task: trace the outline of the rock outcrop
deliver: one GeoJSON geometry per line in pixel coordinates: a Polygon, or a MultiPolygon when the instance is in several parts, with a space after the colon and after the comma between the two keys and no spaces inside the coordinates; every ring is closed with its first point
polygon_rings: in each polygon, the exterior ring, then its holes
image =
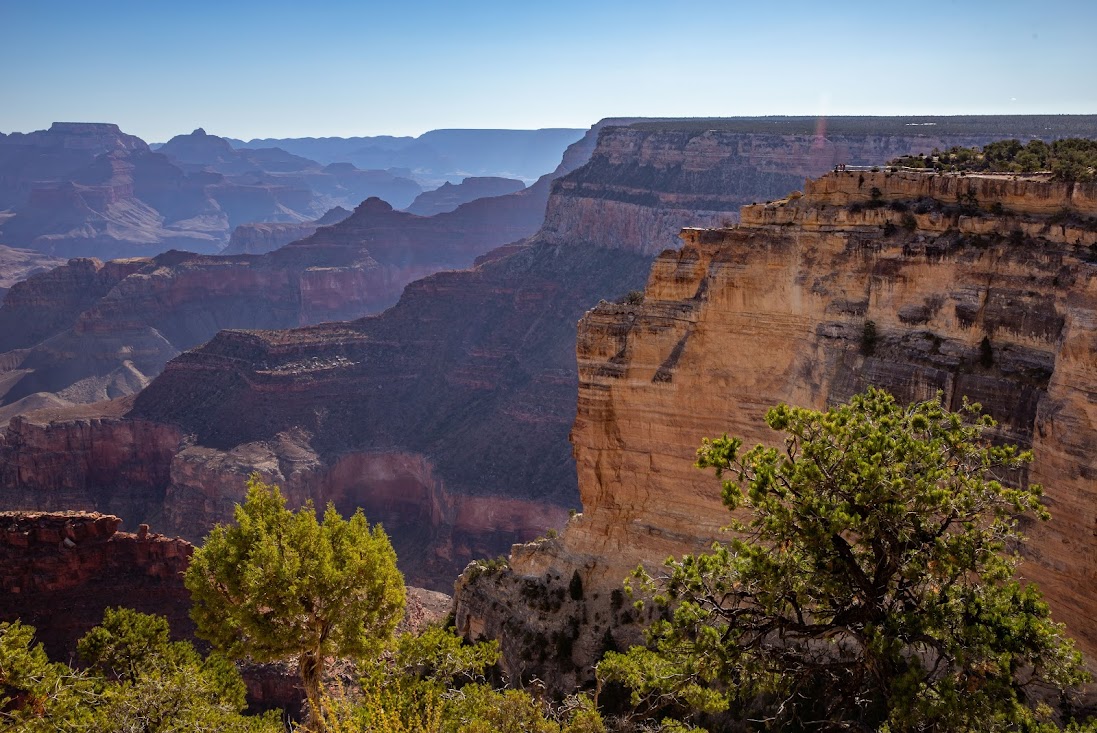
{"type": "Polygon", "coordinates": [[[685,229],[681,251],[663,251],[653,266],[642,302],[598,305],[581,321],[577,347],[580,376],[578,412],[572,432],[583,509],[558,538],[513,548],[508,568],[471,566],[457,586],[457,620],[467,634],[502,639],[506,668],[515,676],[534,672],[564,688],[589,676],[589,666],[602,652],[636,639],[636,629],[622,624],[621,580],[639,563],[657,567],[665,558],[706,549],[728,521],[717,479],[693,466],[700,439],[725,433],[741,437],[747,445],[778,441],[762,420],[766,409],[780,402],[820,408],[845,400],[869,385],[884,387],[904,401],[931,399],[940,391],[953,408],[969,397],[999,422],[996,437],[1034,450],[1029,479],[1043,484],[1052,522],[1030,528],[1022,574],[1040,584],[1054,610],[1091,660],[1097,657],[1097,635],[1090,624],[1097,600],[1088,592],[1097,569],[1097,507],[1092,456],[1097,440],[1097,357],[1093,335],[1097,307],[1097,187],[1010,176],[963,176],[867,171],[829,173],[781,202],[744,207],[737,229],[685,229]],[[537,605],[575,582],[585,593],[562,621],[537,605]],[[560,637],[567,653],[539,659],[536,640],[560,637]]]}
{"type": "Polygon", "coordinates": [[[454,210],[460,205],[481,198],[499,196],[517,192],[525,188],[525,184],[519,180],[497,177],[469,177],[456,184],[445,182],[439,188],[421,193],[405,210],[416,215],[429,216],[454,210]]]}
{"type": "MultiPolygon", "coordinates": [[[[21,621],[36,628],[36,641],[41,642],[52,659],[72,663],[76,658],[76,642],[101,621],[106,608],[121,607],[167,617],[173,638],[194,641],[195,627],[189,616],[190,597],[182,579],[195,548],[186,541],[151,532],[148,525],[140,525],[135,533],[117,531],[123,522],[118,516],[83,512],[0,512],[0,622],[21,621]]],[[[281,708],[299,716],[304,697],[294,665],[290,662],[239,665],[247,687],[249,707],[255,710],[281,708]]],[[[408,586],[405,616],[399,630],[417,630],[446,617],[453,602],[448,595],[408,586]]]]}
{"type": "Polygon", "coordinates": [[[166,616],[177,638],[192,637],[194,627],[188,615],[190,599],[181,579],[194,548],[190,543],[153,533],[144,525],[135,533],[118,532],[122,520],[115,516],[86,512],[36,513],[0,512],[0,621],[20,620],[35,627],[38,637],[52,658],[66,661],[74,657],[76,641],[101,621],[107,607],[124,606],[146,613],[166,616]]]}
{"type": "Polygon", "coordinates": [[[18,249],[0,245],[0,303],[12,285],[23,280],[32,275],[43,273],[63,264],[63,260],[56,258],[31,250],[18,249]]]}

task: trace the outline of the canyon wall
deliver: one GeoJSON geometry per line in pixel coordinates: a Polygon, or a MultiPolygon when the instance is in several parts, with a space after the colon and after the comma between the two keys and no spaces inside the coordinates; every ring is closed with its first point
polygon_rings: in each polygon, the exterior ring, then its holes
{"type": "Polygon", "coordinates": [[[1097,340],[1097,187],[1029,178],[851,171],[826,175],[785,200],[744,207],[737,229],[686,229],[681,251],[664,251],[655,261],[641,303],[599,304],[580,323],[577,351],[580,375],[578,413],[571,433],[584,512],[571,520],[560,537],[513,548],[508,567],[472,565],[457,585],[458,624],[468,635],[501,638],[507,671],[557,680],[558,688],[589,680],[591,663],[607,649],[622,647],[639,638],[633,615],[620,594],[623,578],[640,562],[655,568],[667,557],[706,549],[728,521],[717,479],[693,466],[700,439],[728,433],[750,445],[781,440],[763,422],[765,410],[781,401],[821,409],[874,384],[906,401],[932,399],[940,391],[953,409],[970,397],[999,422],[995,436],[1035,451],[1029,479],[1044,485],[1051,522],[1030,527],[1022,575],[1039,583],[1054,610],[1091,660],[1097,657],[1097,637],[1090,622],[1097,602],[1089,591],[1097,574],[1097,492],[1092,457],[1097,440],[1097,340]],[[582,601],[564,599],[564,613],[545,614],[543,598],[559,598],[574,581],[583,589],[582,601]],[[538,640],[557,640],[558,655],[538,655],[538,640]],[[868,322],[874,323],[875,339],[865,337],[868,322]]]}
{"type": "Polygon", "coordinates": [[[227,328],[285,328],[332,320],[356,318],[394,304],[407,283],[440,270],[465,267],[491,248],[528,237],[541,224],[552,181],[583,164],[592,152],[602,122],[566,150],[558,168],[529,187],[513,194],[475,200],[437,216],[423,217],[397,211],[381,199],[366,199],[348,216],[336,208],[314,222],[241,228],[238,249],[262,248],[295,231],[306,236],[262,255],[212,256],[173,251],[151,258],[134,258],[106,262],[84,257],[15,285],[0,308],[0,426],[14,415],[44,407],[92,403],[126,396],[144,388],[170,358],[211,338],[219,330],[227,328]]]}
{"type": "Polygon", "coordinates": [[[234,229],[226,248],[219,253],[223,255],[242,254],[265,254],[292,242],[312,235],[321,226],[328,226],[341,222],[353,213],[337,205],[315,221],[284,223],[252,223],[238,226],[234,229]]]}
{"type": "MultiPolygon", "coordinates": [[[[428,229],[441,219],[520,198],[549,197],[549,222],[535,237],[482,254],[471,269],[437,273],[407,285],[397,305],[380,315],[346,323],[329,323],[283,331],[225,330],[199,348],[179,354],[122,412],[119,419],[166,426],[182,437],[171,454],[166,481],[146,489],[160,499],[165,528],[198,539],[212,522],[223,520],[242,493],[243,477],[253,470],[289,487],[295,498],[333,499],[343,509],[362,505],[383,519],[401,553],[401,564],[412,582],[444,590],[469,559],[494,555],[563,521],[567,510],[580,504],[576,466],[566,439],[576,411],[575,322],[603,297],[632,303],[646,279],[662,231],[701,220],[736,217],[740,195],[718,193],[741,178],[758,187],[750,200],[767,200],[771,170],[827,170],[849,153],[818,136],[696,129],[687,121],[651,127],[608,124],[570,149],[558,173],[588,157],[591,164],[556,181],[543,180],[518,194],[468,203],[452,213],[422,219],[369,204],[380,221],[408,220],[428,229]]],[[[413,268],[419,255],[395,224],[366,245],[375,261],[413,268]]],[[[941,136],[863,134],[858,149],[885,154],[923,150],[943,143],[941,136]]],[[[27,465],[84,448],[40,442],[0,443],[0,459],[27,465]]],[[[342,250],[333,235],[357,216],[269,255],[289,259],[342,250]]],[[[0,504],[51,491],[49,482],[32,478],[17,486],[13,477],[0,484],[0,504]]],[[[67,422],[61,408],[28,415],[26,427],[67,422]]],[[[451,239],[453,250],[472,257],[477,236],[451,239]]],[[[142,491],[142,484],[121,478],[115,491],[142,491]]],[[[314,267],[313,275],[321,282],[331,271],[314,267]]]]}

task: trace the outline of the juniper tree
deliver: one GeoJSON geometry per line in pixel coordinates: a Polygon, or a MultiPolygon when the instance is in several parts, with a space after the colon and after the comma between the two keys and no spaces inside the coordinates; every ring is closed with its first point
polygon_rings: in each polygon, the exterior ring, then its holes
{"type": "Polygon", "coordinates": [[[321,521],[310,503],[297,512],[288,510],[277,487],[267,486],[254,474],[249,480],[245,502],[235,509],[235,524],[216,526],[193,558],[184,579],[193,599],[192,615],[198,634],[232,657],[264,662],[294,658],[315,721],[321,721],[322,680],[327,659],[332,656],[359,658],[376,654],[391,637],[404,609],[405,589],[391,544],[380,526],[370,527],[360,509],[347,521],[329,503],[321,521]]]}
{"type": "Polygon", "coordinates": [[[780,448],[759,446],[744,452],[740,440],[726,436],[702,442],[697,463],[722,479],[723,503],[733,511],[732,536],[706,553],[668,562],[668,573],[657,579],[638,570],[664,617],[649,628],[649,647],[607,656],[598,669],[600,678],[624,683],[654,712],[728,711],[772,729],[930,731],[1031,729],[1048,718],[1030,693],[1039,689],[1042,698],[1083,681],[1082,660],[1034,586],[1016,580],[1021,517],[1048,518],[1039,487],[1022,481],[1030,455],[1012,446],[991,444],[982,433],[995,423],[972,405],[957,414],[932,401],[904,408],[884,391],[872,390],[826,412],[781,405],[767,412],[767,425],[785,435],[780,448]]]}

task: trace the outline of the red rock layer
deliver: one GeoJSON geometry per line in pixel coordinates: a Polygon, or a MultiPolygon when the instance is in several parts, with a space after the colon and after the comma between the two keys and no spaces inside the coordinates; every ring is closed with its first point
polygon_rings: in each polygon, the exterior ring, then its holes
{"type": "Polygon", "coordinates": [[[0,621],[20,620],[36,627],[37,636],[53,659],[70,659],[78,639],[101,620],[106,607],[124,606],[167,617],[177,638],[191,637],[194,627],[188,616],[189,596],[181,580],[194,548],[189,543],[143,530],[136,533],[117,532],[122,520],[115,516],[96,513],[68,512],[51,514],[0,512],[0,621]]]}

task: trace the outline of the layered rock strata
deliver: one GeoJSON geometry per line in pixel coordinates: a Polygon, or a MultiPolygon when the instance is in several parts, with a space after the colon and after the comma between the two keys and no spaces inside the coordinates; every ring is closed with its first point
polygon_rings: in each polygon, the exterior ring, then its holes
{"type": "Polygon", "coordinates": [[[339,223],[350,216],[352,212],[337,206],[315,221],[296,223],[256,223],[238,226],[234,229],[227,246],[220,254],[226,255],[239,254],[265,254],[292,242],[311,236],[321,226],[328,226],[339,223]]]}
{"type": "Polygon", "coordinates": [[[1097,440],[1097,341],[1097,187],[1010,176],[965,176],[861,171],[828,174],[782,202],[744,207],[737,229],[686,229],[681,251],[663,251],[653,266],[641,304],[600,304],[581,321],[577,346],[580,377],[578,412],[572,432],[583,510],[557,539],[513,548],[508,569],[472,567],[457,585],[457,620],[468,635],[501,638],[507,670],[557,680],[561,689],[589,678],[591,663],[604,651],[637,638],[635,627],[621,626],[621,580],[639,563],[656,567],[667,557],[706,549],[728,521],[717,479],[693,466],[700,439],[725,433],[741,437],[747,445],[780,440],[763,422],[765,410],[781,401],[821,409],[875,384],[905,401],[932,399],[939,392],[953,409],[970,397],[999,422],[995,437],[1032,449],[1035,456],[1028,478],[1043,485],[1052,522],[1030,528],[1022,575],[1039,583],[1054,610],[1091,660],[1097,657],[1097,637],[1090,622],[1097,600],[1087,592],[1097,572],[1097,505],[1092,456],[1097,440]],[[561,592],[574,576],[584,591],[583,602],[572,604],[565,625],[530,600],[561,592]],[[534,640],[560,638],[567,653],[538,661],[534,640]]]}
{"type": "MultiPolygon", "coordinates": [[[[201,349],[181,355],[141,394],[123,419],[171,427],[186,437],[172,454],[166,478],[144,487],[148,495],[163,498],[164,516],[174,531],[197,538],[242,496],[243,479],[252,469],[287,486],[296,499],[334,500],[340,507],[362,506],[389,526],[411,581],[443,589],[469,558],[495,555],[515,541],[538,535],[578,503],[576,475],[566,436],[575,414],[574,322],[601,298],[623,298],[643,284],[660,232],[694,221],[734,217],[739,194],[722,195],[707,183],[704,165],[717,180],[732,182],[742,175],[760,187],[771,170],[790,161],[827,170],[845,150],[808,155],[820,137],[693,129],[690,121],[653,128],[606,125],[590,165],[602,174],[579,170],[554,184],[547,226],[532,240],[487,252],[471,270],[436,274],[410,285],[397,305],[379,317],[281,332],[225,331],[201,349]]],[[[860,134],[862,151],[909,151],[940,144],[939,138],[860,134]]],[[[25,441],[0,445],[0,457],[29,464],[53,448],[25,441]]],[[[332,243],[329,236],[354,218],[274,254],[332,243]]],[[[566,154],[562,170],[590,155],[594,134],[566,154]]],[[[465,204],[452,214],[410,219],[429,223],[501,201],[504,197],[465,204]]],[[[50,485],[33,480],[17,489],[6,483],[0,492],[49,492],[50,485]]],[[[513,197],[548,196],[547,178],[513,197]]],[[[50,420],[38,414],[26,419],[27,430],[43,430],[50,420]]]]}
{"type": "Polygon", "coordinates": [[[360,170],[348,162],[325,165],[273,148],[237,151],[224,139],[200,131],[176,137],[153,152],[141,139],[122,133],[115,125],[84,123],[55,123],[50,129],[27,134],[0,135],[0,210],[12,215],[0,216],[0,231],[6,244],[37,250],[60,257],[115,257],[152,256],[174,248],[210,254],[224,247],[235,227],[254,222],[305,223],[338,205],[352,208],[368,197],[382,197],[400,207],[409,204],[422,189],[410,179],[382,170],[360,170]]]}
{"type": "Polygon", "coordinates": [[[526,185],[520,180],[497,177],[470,177],[462,180],[459,184],[445,183],[437,189],[426,191],[419,195],[405,210],[416,215],[429,216],[454,210],[460,205],[480,198],[505,195],[522,190],[526,185]]]}
{"type": "Polygon", "coordinates": [[[264,255],[213,256],[171,252],[153,258],[109,261],[81,259],[13,286],[0,310],[0,346],[9,352],[0,364],[0,408],[35,394],[51,394],[77,404],[121,397],[139,391],[178,353],[206,341],[223,328],[281,328],[362,316],[392,306],[407,283],[442,269],[466,266],[490,248],[525,237],[537,227],[536,202],[469,204],[453,213],[424,218],[396,211],[380,199],[368,199],[343,221],[316,229],[310,236],[264,255]]]}
{"type": "Polygon", "coordinates": [[[192,637],[194,627],[188,616],[189,596],[181,580],[194,548],[189,543],[150,532],[145,525],[136,533],[118,532],[121,521],[117,516],[83,512],[39,513],[0,512],[0,621],[20,620],[35,627],[37,636],[53,659],[69,660],[74,654],[76,641],[101,620],[106,607],[125,606],[146,613],[166,615],[177,638],[192,637]]]}

